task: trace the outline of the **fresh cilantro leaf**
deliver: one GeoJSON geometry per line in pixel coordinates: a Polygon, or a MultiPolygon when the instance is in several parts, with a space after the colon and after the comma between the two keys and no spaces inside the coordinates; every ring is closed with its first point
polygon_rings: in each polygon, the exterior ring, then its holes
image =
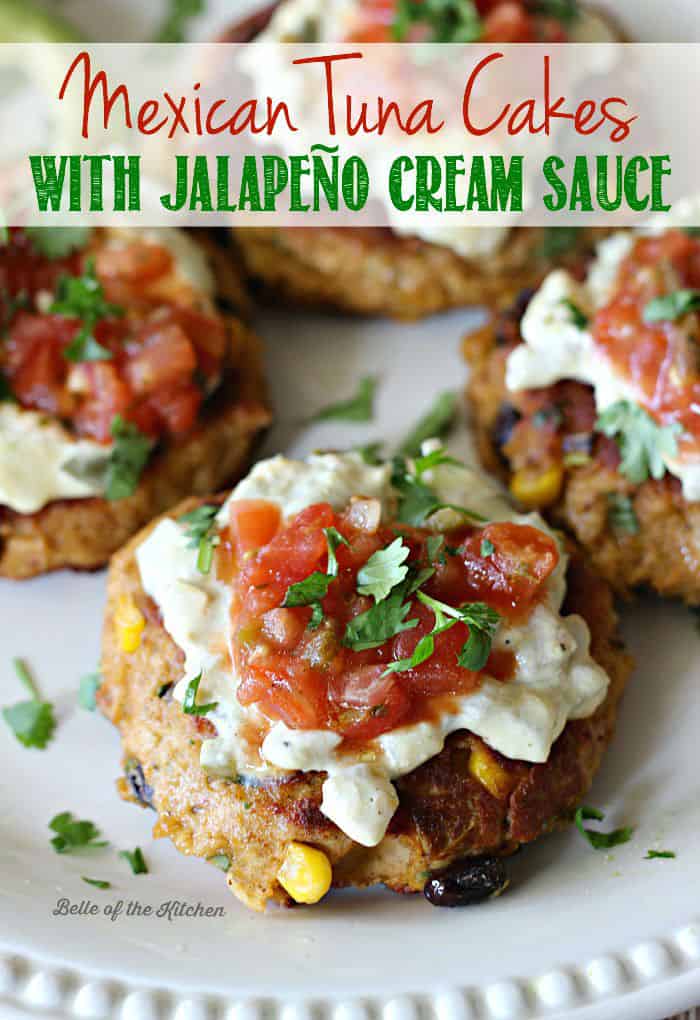
{"type": "Polygon", "coordinates": [[[372,421],[373,415],[374,396],[376,389],[376,379],[368,375],[360,381],[357,391],[353,397],[327,406],[315,414],[310,420],[316,422],[333,420],[360,423],[372,421]]]}
{"type": "MultiPolygon", "coordinates": [[[[399,494],[397,518],[400,522],[413,526],[419,527],[433,514],[439,510],[449,508],[474,520],[483,521],[483,517],[465,508],[442,503],[431,489],[417,477],[409,472],[406,462],[403,458],[395,458],[392,484],[399,494]]],[[[439,463],[455,462],[442,451],[435,451],[430,457],[442,457],[439,463]]],[[[428,469],[425,465],[426,458],[422,458],[421,473],[428,469]]],[[[437,467],[438,461],[433,461],[428,467],[437,467]]]]}
{"type": "Polygon", "coordinates": [[[88,332],[83,328],[76,336],[63,350],[63,356],[69,361],[77,363],[111,360],[113,356],[111,351],[99,344],[92,334],[88,332]]]}
{"type": "Polygon", "coordinates": [[[583,823],[586,820],[595,820],[600,821],[604,820],[604,814],[597,809],[585,806],[580,806],[575,813],[575,824],[579,831],[595,850],[606,850],[630,841],[634,831],[633,827],[626,827],[605,833],[586,828],[583,823]]]}
{"type": "Polygon", "coordinates": [[[148,873],[148,868],[142,852],[140,848],[136,847],[133,851],[124,850],[119,852],[118,856],[127,861],[133,874],[135,875],[148,873]]]}
{"type": "Polygon", "coordinates": [[[45,749],[53,734],[56,725],[51,704],[37,701],[24,701],[2,709],[3,718],[14,734],[18,741],[28,748],[45,749]]]}
{"type": "Polygon", "coordinates": [[[416,598],[433,611],[435,618],[433,630],[418,641],[411,658],[391,662],[385,673],[401,672],[415,668],[434,654],[436,637],[450,629],[458,622],[466,623],[470,629],[470,634],[458,657],[458,663],[462,667],[476,672],[483,668],[489,656],[493,637],[500,618],[498,613],[483,603],[468,603],[458,608],[452,607],[427,595],[419,590],[416,598]]]}
{"type": "Polygon", "coordinates": [[[429,453],[416,457],[413,462],[413,470],[416,478],[420,481],[425,473],[442,465],[449,465],[463,467],[463,463],[451,456],[443,448],[439,448],[429,453]]]}
{"type": "Polygon", "coordinates": [[[92,229],[88,227],[26,227],[24,232],[31,241],[35,250],[49,259],[59,259],[85,247],[88,243],[92,234],[92,229]]]}
{"type": "Polygon", "coordinates": [[[406,581],[395,589],[386,599],[377,603],[365,612],[358,615],[349,621],[343,639],[343,644],[355,651],[361,651],[378,647],[399,633],[417,627],[418,619],[405,620],[411,607],[405,600],[408,593],[406,581]]]}
{"type": "Polygon", "coordinates": [[[25,663],[19,659],[14,659],[13,664],[19,679],[30,695],[30,700],[20,702],[2,709],[2,716],[18,741],[25,747],[35,749],[45,749],[52,737],[56,726],[52,704],[43,701],[25,663]]]}
{"type": "Polygon", "coordinates": [[[205,12],[205,0],[168,0],[168,12],[159,29],[154,41],[162,43],[180,43],[185,41],[188,20],[205,12]]]}
{"type": "Polygon", "coordinates": [[[102,675],[98,672],[94,672],[81,677],[78,694],[78,703],[84,709],[90,711],[94,711],[96,707],[96,694],[102,682],[102,675]]]}
{"type": "Polygon", "coordinates": [[[141,432],[133,423],[125,421],[120,415],[115,415],[111,425],[111,433],[114,443],[108,464],[105,495],[108,500],[117,501],[131,496],[136,488],[151,451],[151,440],[141,432]]]}
{"type": "Polygon", "coordinates": [[[551,227],[545,229],[543,237],[538,253],[544,260],[554,261],[567,253],[578,244],[581,233],[581,227],[551,227]]]}
{"type": "Polygon", "coordinates": [[[359,570],[357,576],[357,590],[361,595],[372,596],[377,603],[387,598],[392,589],[406,578],[408,567],[404,564],[410,554],[410,548],[404,545],[402,538],[398,537],[388,546],[375,552],[359,570]]]}
{"type": "MultiPolygon", "coordinates": [[[[427,558],[429,562],[433,562],[438,556],[445,542],[444,535],[430,535],[426,542],[426,548],[427,558]]],[[[444,561],[444,554],[442,558],[444,561]]]]}
{"type": "Polygon", "coordinates": [[[700,290],[682,289],[652,300],[645,306],[643,316],[645,322],[651,324],[663,321],[674,321],[692,312],[700,310],[700,290]]]}
{"type": "Polygon", "coordinates": [[[188,715],[199,716],[205,715],[217,708],[219,702],[214,702],[197,705],[196,700],[198,690],[202,677],[202,671],[198,675],[190,680],[187,686],[182,706],[183,713],[188,715]]]}
{"type": "Polygon", "coordinates": [[[488,539],[483,539],[481,543],[480,549],[480,553],[481,557],[486,558],[490,557],[495,551],[495,547],[493,543],[488,539]]]}
{"type": "Polygon", "coordinates": [[[414,25],[427,27],[430,31],[429,42],[442,43],[468,43],[477,41],[482,37],[483,25],[476,6],[473,0],[407,0],[398,0],[392,28],[394,39],[398,42],[405,41],[414,25]]]}
{"type": "Polygon", "coordinates": [[[324,613],[323,608],[320,602],[312,604],[312,612],[311,617],[307,626],[308,630],[313,631],[317,630],[320,626],[324,619],[324,613]]]}
{"type": "Polygon", "coordinates": [[[399,448],[399,454],[406,457],[416,457],[420,455],[422,443],[430,438],[443,438],[448,434],[454,423],[456,417],[457,403],[457,394],[453,391],[445,391],[439,395],[426,413],[416,424],[399,448]]]}
{"type": "Polygon", "coordinates": [[[108,845],[107,841],[99,840],[100,831],[91,821],[75,819],[69,810],[56,815],[49,823],[49,828],[57,834],[50,841],[57,853],[71,853],[78,849],[90,849],[103,847],[108,845]]]}
{"type": "Polygon", "coordinates": [[[585,330],[589,323],[589,319],[582,311],[579,306],[569,299],[562,299],[561,304],[567,308],[570,314],[571,320],[575,327],[580,330],[585,330]]]}
{"type": "Polygon", "coordinates": [[[526,0],[526,5],[529,11],[546,17],[555,19],[564,24],[569,25],[579,18],[580,14],[580,8],[577,0],[526,0]]]}
{"type": "Polygon", "coordinates": [[[86,883],[97,888],[104,890],[111,888],[111,884],[109,881],[90,878],[85,876],[81,876],[82,880],[86,883]]]}
{"type": "Polygon", "coordinates": [[[208,862],[212,864],[216,867],[225,872],[229,870],[230,866],[230,860],[227,854],[220,853],[207,858],[208,862]]]}
{"type": "Polygon", "coordinates": [[[213,560],[214,549],[220,543],[220,538],[215,532],[217,515],[220,509],[217,505],[204,504],[179,517],[179,521],[188,525],[186,535],[190,540],[188,548],[198,548],[197,569],[204,575],[209,574],[213,560]]]}
{"type": "Polygon", "coordinates": [[[463,668],[475,672],[479,672],[485,667],[491,651],[492,643],[492,633],[486,630],[479,629],[471,624],[469,637],[458,656],[458,664],[463,668]]]}
{"type": "Polygon", "coordinates": [[[665,851],[667,850],[659,851],[649,849],[644,859],[646,860],[655,859],[676,859],[676,853],[672,851],[665,851]]]}
{"type": "Polygon", "coordinates": [[[635,512],[633,503],[629,496],[615,492],[609,492],[607,496],[608,510],[607,519],[614,531],[635,534],[639,533],[639,521],[635,512]]]}
{"type": "Polygon", "coordinates": [[[94,336],[94,330],[98,322],[106,318],[123,315],[123,309],[106,301],[103,289],[96,275],[93,260],[87,260],[83,276],[73,276],[63,275],[59,278],[55,299],[49,309],[50,313],[81,320],[82,326],[71,343],[64,349],[63,354],[66,359],[73,362],[105,360],[111,359],[112,353],[101,346],[94,336]]]}
{"type": "Polygon", "coordinates": [[[351,452],[355,452],[359,454],[365,463],[372,466],[382,463],[380,454],[384,444],[380,440],[351,448],[351,452]]]}
{"type": "Polygon", "coordinates": [[[666,470],[664,458],[677,456],[677,438],[682,430],[680,424],[660,427],[643,408],[628,401],[618,401],[599,414],[595,427],[608,437],[615,438],[621,454],[620,472],[635,484],[640,484],[650,476],[656,479],[662,478],[666,470]]]}
{"type": "Polygon", "coordinates": [[[345,537],[337,531],[335,527],[323,528],[326,537],[328,552],[328,561],[326,573],[328,577],[336,577],[338,573],[338,565],[336,555],[336,551],[339,545],[349,546],[349,543],[345,537]]]}
{"type": "Polygon", "coordinates": [[[315,571],[305,579],[288,587],[282,606],[287,607],[309,606],[320,602],[327,594],[332,577],[319,571],[315,571]]]}

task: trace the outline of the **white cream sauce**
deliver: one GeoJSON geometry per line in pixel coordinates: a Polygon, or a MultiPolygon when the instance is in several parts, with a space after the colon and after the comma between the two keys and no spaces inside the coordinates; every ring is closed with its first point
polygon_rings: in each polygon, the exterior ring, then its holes
{"type": "MultiPolygon", "coordinates": [[[[590,330],[576,325],[566,301],[575,304],[590,321],[598,310],[613,298],[619,267],[631,250],[637,235],[630,231],[613,235],[600,244],[586,280],[580,284],[565,270],[556,270],[549,275],[531,301],[522,320],[521,333],[524,343],[515,348],[509,356],[506,369],[506,386],[512,392],[547,386],[564,379],[576,380],[593,386],[597,411],[601,412],[616,402],[624,400],[643,405],[642,396],[631,381],[615,371],[613,366],[596,344],[590,330]]],[[[690,501],[700,501],[700,459],[666,457],[664,461],[669,472],[681,480],[684,497],[690,501]]],[[[683,217],[693,220],[692,205],[683,204],[680,211],[683,217]]],[[[668,228],[674,222],[667,217],[663,227],[668,228]]],[[[662,228],[652,227],[655,232],[662,228]]]]}
{"type": "MultiPolygon", "coordinates": [[[[333,732],[292,730],[280,722],[271,723],[238,702],[229,649],[229,595],[220,583],[197,573],[194,550],[188,549],[181,525],[164,520],[136,551],[143,587],[160,608],[166,628],[186,656],[184,676],[174,693],[182,701],[188,681],[203,670],[198,700],[219,702],[208,718],[217,728],[217,737],[202,744],[201,765],[220,775],[261,776],[277,770],[324,771],[322,812],[361,845],[375,846],[383,837],[399,800],[391,782],[440,752],[447,734],[468,728],[506,756],[536,762],[546,762],[552,745],[569,719],[589,716],[604,699],[610,680],[590,657],[588,628],[581,618],[559,614],[565,591],[566,554],[550,578],[546,600],[538,606],[524,626],[499,625],[493,647],[510,649],[516,657],[516,674],[507,684],[486,678],[477,693],[454,700],[454,709],[435,721],[402,727],[378,737],[358,758],[336,754],[341,738],[333,732]],[[257,739],[250,743],[251,722],[259,731],[257,739]]],[[[259,463],[234,491],[229,500],[257,498],[277,501],[286,517],[317,501],[328,501],[340,511],[354,495],[380,498],[387,518],[391,517],[395,501],[387,467],[370,467],[356,454],[315,454],[305,463],[278,457],[259,463]]],[[[494,519],[522,521],[551,533],[537,515],[515,516],[494,482],[467,468],[445,465],[424,476],[441,500],[463,504],[494,519]]],[[[455,526],[453,511],[443,511],[431,520],[436,530],[455,526]]]]}

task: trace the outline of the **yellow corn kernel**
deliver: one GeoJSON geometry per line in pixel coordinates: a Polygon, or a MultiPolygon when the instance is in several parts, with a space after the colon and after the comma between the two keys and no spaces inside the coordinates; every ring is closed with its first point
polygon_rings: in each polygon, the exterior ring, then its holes
{"type": "Polygon", "coordinates": [[[130,596],[122,595],[119,599],[115,614],[114,621],[121,649],[126,653],[134,653],[141,643],[141,636],[145,626],[145,619],[130,596]]]}
{"type": "Polygon", "coordinates": [[[321,900],[329,890],[332,880],[332,872],[331,865],[325,853],[310,846],[297,842],[290,842],[286,848],[284,860],[277,874],[278,881],[296,903],[313,904],[321,900]]]}
{"type": "Polygon", "coordinates": [[[505,799],[513,789],[514,779],[499,763],[494,756],[485,745],[480,744],[473,747],[470,755],[468,767],[470,774],[486,788],[496,799],[505,799]]]}
{"type": "Polygon", "coordinates": [[[517,501],[527,508],[534,509],[545,507],[556,501],[562,489],[564,474],[562,465],[554,464],[543,471],[535,471],[529,468],[518,470],[510,481],[510,491],[517,501]]]}

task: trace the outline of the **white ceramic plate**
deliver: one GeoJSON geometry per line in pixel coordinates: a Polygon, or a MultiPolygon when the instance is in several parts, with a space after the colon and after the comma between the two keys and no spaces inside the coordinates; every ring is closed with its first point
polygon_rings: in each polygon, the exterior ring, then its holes
{"type": "MultiPolygon", "coordinates": [[[[605,810],[607,823],[637,825],[633,841],[609,854],[595,853],[574,831],[548,838],[513,861],[513,887],[501,900],[465,911],[436,911],[420,898],[401,898],[379,891],[337,894],[316,909],[252,916],[227,893],[222,873],[202,861],[182,858],[168,842],[151,840],[152,814],[121,803],[113,790],[120,754],[116,734],[102,718],[76,707],[78,678],[96,665],[105,577],[63,574],[20,585],[0,581],[0,703],[7,704],[22,697],[9,663],[16,654],[29,660],[44,694],[56,703],[59,722],[56,738],[45,752],[25,750],[0,726],[1,813],[0,866],[0,1018],[116,1018],[127,1020],[372,1020],[536,1020],[546,1017],[574,1020],[656,1020],[700,1001],[700,904],[697,869],[700,853],[700,787],[697,764],[700,705],[696,693],[700,639],[694,619],[682,607],[650,601],[625,611],[625,632],[639,663],[623,708],[619,733],[588,801],[605,810]],[[57,856],[49,846],[48,820],[61,809],[96,821],[114,848],[87,856],[57,856]],[[124,916],[130,900],[153,909],[172,900],[223,910],[221,917],[124,916]],[[140,845],[151,872],[134,878],[115,850],[140,845]],[[56,916],[60,899],[97,904],[98,916],[56,916]],[[676,860],[643,860],[648,848],[674,850],[676,860]],[[81,874],[111,881],[111,891],[100,891],[82,883],[81,874]],[[114,920],[104,913],[120,901],[123,910],[114,920]]],[[[459,336],[474,319],[457,312],[414,327],[299,316],[266,316],[261,320],[278,419],[265,448],[303,454],[318,446],[340,446],[379,438],[396,441],[439,390],[462,385],[459,336]],[[329,425],[306,430],[301,422],[314,407],[351,392],[359,376],[374,371],[381,376],[377,423],[371,427],[329,425]]],[[[646,39],[700,36],[694,0],[678,5],[616,0],[619,14],[639,11],[646,39]]],[[[130,1],[111,20],[134,31],[142,10],[130,1]]],[[[90,0],[67,0],[66,10],[99,19],[90,0]]],[[[460,453],[469,448],[465,430],[454,441],[460,453]]],[[[222,0],[205,27],[209,30],[227,5],[222,0]]]]}

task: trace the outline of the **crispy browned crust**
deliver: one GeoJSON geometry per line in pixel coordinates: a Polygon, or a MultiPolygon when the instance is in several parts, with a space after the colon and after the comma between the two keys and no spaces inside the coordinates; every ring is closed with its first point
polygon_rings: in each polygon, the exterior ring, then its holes
{"type": "Polygon", "coordinates": [[[239,310],[246,310],[247,299],[234,264],[214,245],[205,240],[217,274],[218,294],[222,304],[238,313],[226,319],[230,341],[230,366],[225,382],[202,415],[196,429],[181,440],[165,444],[149,463],[133,495],[114,503],[101,498],[54,501],[35,514],[23,515],[0,506],[0,578],[25,579],[60,568],[94,569],[104,565],[112,554],[147,521],[188,495],[204,495],[233,481],[245,469],[256,434],[269,424],[270,418],[259,340],[238,316],[239,310]]]}
{"type": "MultiPolygon", "coordinates": [[[[289,780],[266,786],[249,786],[207,775],[199,765],[200,736],[191,717],[185,716],[177,702],[156,696],[161,686],[180,679],[182,657],[141,589],[134,553],[153,523],[116,555],[110,569],[102,658],[103,681],[99,694],[99,707],[121,731],[125,763],[140,763],[158,816],[153,835],[169,837],[181,852],[207,858],[224,853],[230,860],[227,882],[232,892],[248,906],[261,911],[269,901],[289,902],[275,877],[288,841],[299,840],[323,848],[333,864],[334,886],[385,884],[397,892],[415,892],[423,888],[427,873],[463,857],[483,853],[506,854],[565,822],[588,788],[613,733],[618,702],[632,665],[616,634],[617,622],[609,589],[575,558],[570,570],[567,612],[581,612],[591,627],[593,655],[612,677],[608,698],[592,718],[568,724],[545,766],[498,759],[514,778],[511,796],[499,800],[469,774],[467,763],[478,738],[464,731],[451,736],[441,754],[396,783],[401,803],[384,840],[373,849],[354,843],[320,813],[322,774],[294,774],[289,780]],[[120,596],[129,594],[143,610],[147,621],[140,648],[130,656],[121,651],[114,627],[114,609],[120,596]]],[[[120,795],[132,800],[126,780],[119,780],[120,795]]],[[[180,514],[193,505],[191,500],[172,512],[180,514]]]]}
{"type": "MultiPolygon", "coordinates": [[[[552,266],[539,253],[544,231],[537,228],[516,228],[497,253],[477,259],[464,259],[448,248],[410,237],[401,237],[384,228],[287,228],[240,228],[234,236],[250,276],[263,285],[263,294],[312,307],[325,307],[362,315],[383,315],[402,320],[414,320],[449,308],[474,305],[506,306],[523,288],[536,284],[552,266]]],[[[582,233],[580,247],[569,257],[577,259],[591,247],[596,231],[582,233]]]]}
{"type": "MultiPolygon", "coordinates": [[[[567,529],[588,553],[595,568],[621,595],[628,596],[638,587],[649,587],[664,596],[679,596],[692,605],[700,604],[700,504],[691,504],[684,500],[679,482],[667,475],[661,481],[649,480],[635,487],[612,466],[595,457],[587,464],[567,468],[561,497],[548,513],[553,522],[567,529]],[[609,524],[609,496],[612,492],[630,497],[639,525],[637,534],[617,533],[609,524]]],[[[507,481],[511,474],[509,462],[495,441],[494,430],[501,408],[509,402],[504,376],[506,351],[498,343],[498,328],[495,320],[481,330],[466,337],[464,347],[470,369],[468,392],[481,459],[487,468],[498,473],[507,481]]]]}

